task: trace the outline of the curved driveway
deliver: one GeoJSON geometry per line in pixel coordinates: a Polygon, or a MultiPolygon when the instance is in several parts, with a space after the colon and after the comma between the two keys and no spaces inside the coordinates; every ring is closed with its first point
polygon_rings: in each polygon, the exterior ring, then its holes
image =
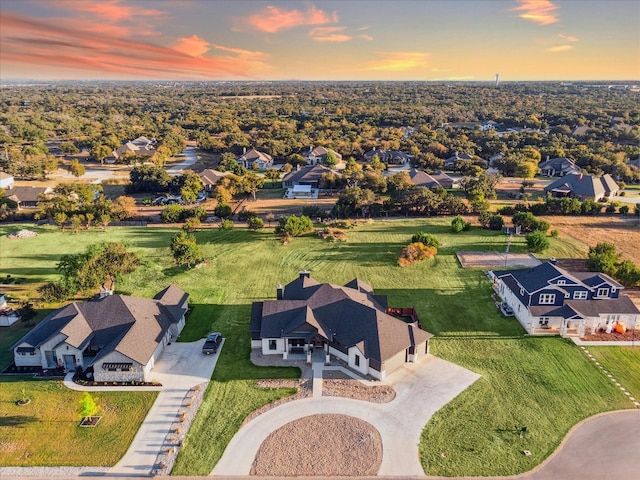
{"type": "Polygon", "coordinates": [[[306,416],[323,413],[344,414],[359,418],[373,425],[382,436],[383,456],[378,475],[424,476],[424,472],[419,460],[418,447],[422,430],[431,416],[480,377],[476,374],[452,363],[429,355],[415,364],[405,364],[389,376],[384,383],[391,383],[396,391],[396,397],[392,402],[381,404],[336,397],[308,398],[287,403],[264,413],[242,427],[233,438],[213,471],[212,475],[248,475],[259,448],[268,435],[287,423],[306,416]]]}

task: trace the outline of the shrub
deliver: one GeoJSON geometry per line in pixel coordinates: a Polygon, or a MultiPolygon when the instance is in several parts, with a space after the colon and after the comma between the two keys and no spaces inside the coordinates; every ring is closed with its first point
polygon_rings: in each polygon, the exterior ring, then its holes
{"type": "Polygon", "coordinates": [[[220,229],[227,230],[229,230],[233,228],[234,226],[234,222],[230,219],[224,219],[221,221],[220,228],[220,229]]]}
{"type": "Polygon", "coordinates": [[[451,227],[454,233],[459,233],[470,229],[471,225],[470,223],[465,221],[464,218],[459,215],[455,217],[454,217],[451,223],[451,227]]]}
{"type": "Polygon", "coordinates": [[[299,217],[291,215],[280,218],[279,224],[276,228],[276,234],[292,237],[300,236],[306,233],[313,231],[313,224],[309,218],[303,215],[299,217]]]}
{"type": "Polygon", "coordinates": [[[436,253],[436,249],[433,247],[427,246],[418,241],[410,244],[402,250],[398,258],[398,262],[400,266],[407,266],[421,261],[427,259],[435,257],[436,253]]]}
{"type": "Polygon", "coordinates": [[[310,218],[323,218],[327,216],[326,212],[317,205],[307,205],[302,208],[302,215],[306,216],[310,218]]]}
{"type": "Polygon", "coordinates": [[[224,218],[230,217],[232,213],[232,209],[231,206],[224,202],[220,202],[214,209],[214,213],[217,217],[224,218]]]}
{"type": "Polygon", "coordinates": [[[183,215],[184,208],[177,204],[172,204],[165,207],[161,213],[161,218],[163,223],[176,223],[180,221],[183,215]]]}
{"type": "Polygon", "coordinates": [[[622,205],[619,209],[619,213],[622,215],[626,215],[628,214],[630,209],[628,205],[622,205]]]}
{"type": "Polygon", "coordinates": [[[238,214],[238,219],[241,221],[247,221],[251,218],[257,216],[257,213],[248,209],[244,209],[243,211],[238,214]]]}
{"type": "Polygon", "coordinates": [[[247,219],[248,228],[255,231],[264,228],[264,222],[260,217],[256,216],[252,216],[247,219]]]}
{"type": "Polygon", "coordinates": [[[191,218],[187,218],[182,228],[187,232],[192,232],[196,230],[201,226],[201,222],[199,218],[195,217],[189,217],[191,218]]]}
{"type": "Polygon", "coordinates": [[[555,229],[550,232],[551,237],[555,238],[559,237],[559,231],[556,229],[555,229]]]}
{"type": "Polygon", "coordinates": [[[535,253],[541,252],[550,247],[550,243],[544,232],[540,230],[536,230],[526,235],[526,240],[529,250],[535,253]]]}
{"type": "Polygon", "coordinates": [[[327,227],[318,231],[318,236],[324,239],[331,241],[346,241],[346,232],[337,228],[327,227]]]}
{"type": "Polygon", "coordinates": [[[50,303],[59,302],[67,299],[71,293],[66,286],[60,283],[50,282],[40,286],[37,290],[43,302],[50,303]]]}
{"type": "Polygon", "coordinates": [[[494,230],[501,231],[503,227],[504,223],[504,218],[500,215],[492,215],[489,220],[489,228],[490,230],[494,230]]]}
{"type": "Polygon", "coordinates": [[[439,240],[436,236],[432,234],[428,234],[421,231],[411,237],[411,243],[421,243],[427,246],[433,247],[437,249],[441,244],[439,240]]]}

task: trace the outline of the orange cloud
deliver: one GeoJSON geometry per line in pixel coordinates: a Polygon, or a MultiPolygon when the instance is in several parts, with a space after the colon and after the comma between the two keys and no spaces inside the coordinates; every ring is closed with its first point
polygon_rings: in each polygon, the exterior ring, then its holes
{"type": "Polygon", "coordinates": [[[571,45],[560,45],[562,46],[557,46],[551,47],[546,49],[547,52],[556,53],[569,51],[575,48],[571,45]]]}
{"type": "Polygon", "coordinates": [[[301,26],[320,25],[332,23],[336,23],[338,20],[336,12],[329,14],[311,5],[306,12],[299,10],[289,10],[270,5],[247,18],[246,21],[251,27],[260,31],[270,33],[275,33],[281,30],[293,28],[301,26]]]}
{"type": "Polygon", "coordinates": [[[544,25],[552,24],[558,21],[557,15],[553,12],[559,8],[559,7],[548,0],[518,0],[520,6],[513,9],[515,11],[520,11],[524,12],[519,15],[523,19],[544,25]]]}
{"type": "Polygon", "coordinates": [[[194,34],[189,37],[183,37],[179,38],[173,48],[178,51],[190,56],[195,57],[200,57],[211,49],[211,44],[194,34]]]}
{"type": "Polygon", "coordinates": [[[0,12],[0,22],[2,26],[0,37],[3,47],[0,51],[0,61],[7,65],[24,65],[81,70],[99,75],[108,73],[123,74],[138,78],[196,78],[211,79],[235,77],[249,78],[246,72],[268,71],[271,67],[264,62],[266,56],[257,54],[249,55],[240,50],[226,49],[224,55],[207,57],[194,55],[203,55],[206,42],[196,36],[180,39],[178,44],[192,49],[187,52],[129,38],[75,29],[61,25],[56,21],[36,21],[13,14],[0,12]]]}
{"type": "Polygon", "coordinates": [[[352,40],[351,36],[340,32],[344,31],[346,27],[317,27],[310,30],[309,34],[314,41],[321,42],[344,42],[352,40]]]}
{"type": "Polygon", "coordinates": [[[426,67],[429,54],[420,52],[377,52],[375,53],[382,58],[378,60],[370,63],[369,68],[373,70],[396,71],[403,71],[426,67]]]}

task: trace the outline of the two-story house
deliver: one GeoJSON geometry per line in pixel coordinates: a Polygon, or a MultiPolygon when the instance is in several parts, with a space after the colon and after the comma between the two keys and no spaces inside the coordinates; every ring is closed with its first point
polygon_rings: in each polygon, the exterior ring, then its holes
{"type": "Polygon", "coordinates": [[[570,272],[556,265],[554,261],[550,261],[533,268],[489,272],[494,282],[494,288],[504,301],[512,308],[516,318],[529,334],[558,334],[564,337],[571,336],[582,336],[599,331],[610,332],[619,325],[627,329],[637,329],[640,312],[628,296],[621,293],[623,286],[607,275],[599,272],[570,272]]]}

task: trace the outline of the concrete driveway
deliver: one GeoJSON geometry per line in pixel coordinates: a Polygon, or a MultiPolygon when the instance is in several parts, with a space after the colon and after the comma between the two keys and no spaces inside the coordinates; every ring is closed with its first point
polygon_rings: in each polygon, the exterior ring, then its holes
{"type": "Polygon", "coordinates": [[[212,475],[248,475],[259,447],[269,434],[291,421],[314,414],[343,414],[359,418],[373,425],[382,436],[383,456],[378,475],[423,476],[424,472],[419,461],[418,448],[421,432],[429,418],[437,411],[479,378],[477,374],[447,361],[429,355],[414,364],[405,364],[386,378],[384,383],[392,384],[396,390],[396,398],[391,402],[382,404],[337,397],[313,397],[286,403],[259,416],[241,428],[233,438],[213,471],[212,475]]]}
{"type": "Polygon", "coordinates": [[[160,393],[141,426],[126,454],[108,473],[120,476],[135,476],[151,474],[165,439],[170,430],[171,425],[175,420],[182,405],[185,396],[191,388],[197,385],[209,382],[224,343],[220,345],[217,355],[203,355],[201,351],[205,339],[194,342],[186,343],[174,343],[167,346],[152,372],[151,378],[162,383],[160,393]]]}

